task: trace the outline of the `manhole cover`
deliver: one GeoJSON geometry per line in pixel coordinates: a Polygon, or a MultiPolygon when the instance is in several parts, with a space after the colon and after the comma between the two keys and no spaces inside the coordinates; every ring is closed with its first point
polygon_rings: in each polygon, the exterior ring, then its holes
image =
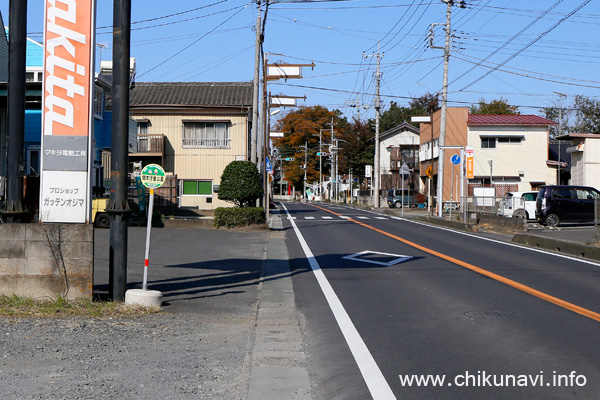
{"type": "Polygon", "coordinates": [[[408,260],[414,257],[410,256],[372,251],[363,251],[355,254],[343,257],[341,258],[353,260],[361,262],[371,263],[380,265],[391,266],[408,260]]]}

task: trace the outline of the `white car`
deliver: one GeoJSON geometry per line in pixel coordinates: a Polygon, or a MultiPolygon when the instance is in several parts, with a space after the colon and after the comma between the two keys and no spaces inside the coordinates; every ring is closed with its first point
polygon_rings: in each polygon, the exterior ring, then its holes
{"type": "Polygon", "coordinates": [[[499,204],[498,213],[499,216],[522,218],[529,220],[535,219],[536,199],[538,192],[536,191],[529,191],[525,192],[508,192],[499,204]]]}

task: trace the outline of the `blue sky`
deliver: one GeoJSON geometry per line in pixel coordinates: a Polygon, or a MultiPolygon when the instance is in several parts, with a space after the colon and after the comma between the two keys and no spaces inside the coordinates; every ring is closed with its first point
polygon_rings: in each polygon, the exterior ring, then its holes
{"type": "MultiPolygon", "coordinates": [[[[373,117],[375,59],[373,55],[379,43],[383,56],[381,60],[381,93],[384,110],[391,100],[405,106],[411,98],[441,90],[443,50],[429,48],[430,23],[445,23],[446,5],[440,0],[351,0],[345,1],[307,0],[288,0],[270,4],[267,18],[264,50],[269,53],[269,60],[293,63],[316,63],[314,70],[304,68],[304,78],[269,83],[270,93],[308,97],[298,105],[321,105],[342,110],[348,118],[356,115],[355,103],[368,107],[361,112],[362,117],[373,117]]],[[[576,94],[600,97],[600,25],[600,6],[598,1],[590,2],[569,18],[560,21],[586,1],[580,0],[468,0],[466,9],[452,7],[452,48],[449,73],[449,101],[451,106],[469,105],[483,98],[489,101],[502,97],[519,106],[522,114],[540,114],[540,108],[557,104],[558,92],[568,96],[562,104],[569,105],[576,94]],[[503,64],[498,70],[479,80],[490,68],[503,64]],[[543,15],[554,4],[554,9],[543,15]]],[[[190,0],[182,1],[132,0],[132,55],[137,61],[137,81],[251,81],[253,76],[256,4],[247,0],[190,0]]],[[[106,60],[112,59],[112,0],[97,0],[97,57],[106,60]]],[[[30,37],[41,41],[44,1],[28,0],[28,30],[30,37]]],[[[0,7],[4,20],[8,24],[9,0],[0,0],[0,7]]],[[[435,46],[443,45],[443,30],[439,26],[434,29],[435,46]]]]}

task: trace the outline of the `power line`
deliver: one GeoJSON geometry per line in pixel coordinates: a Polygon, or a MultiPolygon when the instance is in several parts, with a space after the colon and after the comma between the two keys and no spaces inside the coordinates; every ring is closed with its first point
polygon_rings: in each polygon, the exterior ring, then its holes
{"type": "Polygon", "coordinates": [[[247,7],[247,6],[252,3],[248,3],[215,27],[204,35],[194,41],[190,44],[174,54],[158,64],[142,74],[137,77],[140,78],[145,75],[158,68],[190,48],[204,38],[221,26],[222,26],[238,14],[247,7]]]}
{"type": "Polygon", "coordinates": [[[576,8],[560,20],[547,30],[541,34],[535,39],[511,56],[502,62],[496,67],[483,75],[469,84],[465,86],[458,91],[461,91],[473,85],[483,79],[508,62],[516,57],[521,53],[534,44],[543,37],[554,29],[571,16],[590,2],[592,0],[586,0],[576,8]]]}

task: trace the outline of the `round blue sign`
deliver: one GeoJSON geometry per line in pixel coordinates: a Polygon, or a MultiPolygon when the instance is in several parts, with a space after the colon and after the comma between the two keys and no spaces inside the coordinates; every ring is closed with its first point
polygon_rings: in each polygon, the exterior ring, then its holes
{"type": "Polygon", "coordinates": [[[458,155],[453,155],[451,158],[451,162],[456,165],[460,163],[460,156],[458,155]]]}

